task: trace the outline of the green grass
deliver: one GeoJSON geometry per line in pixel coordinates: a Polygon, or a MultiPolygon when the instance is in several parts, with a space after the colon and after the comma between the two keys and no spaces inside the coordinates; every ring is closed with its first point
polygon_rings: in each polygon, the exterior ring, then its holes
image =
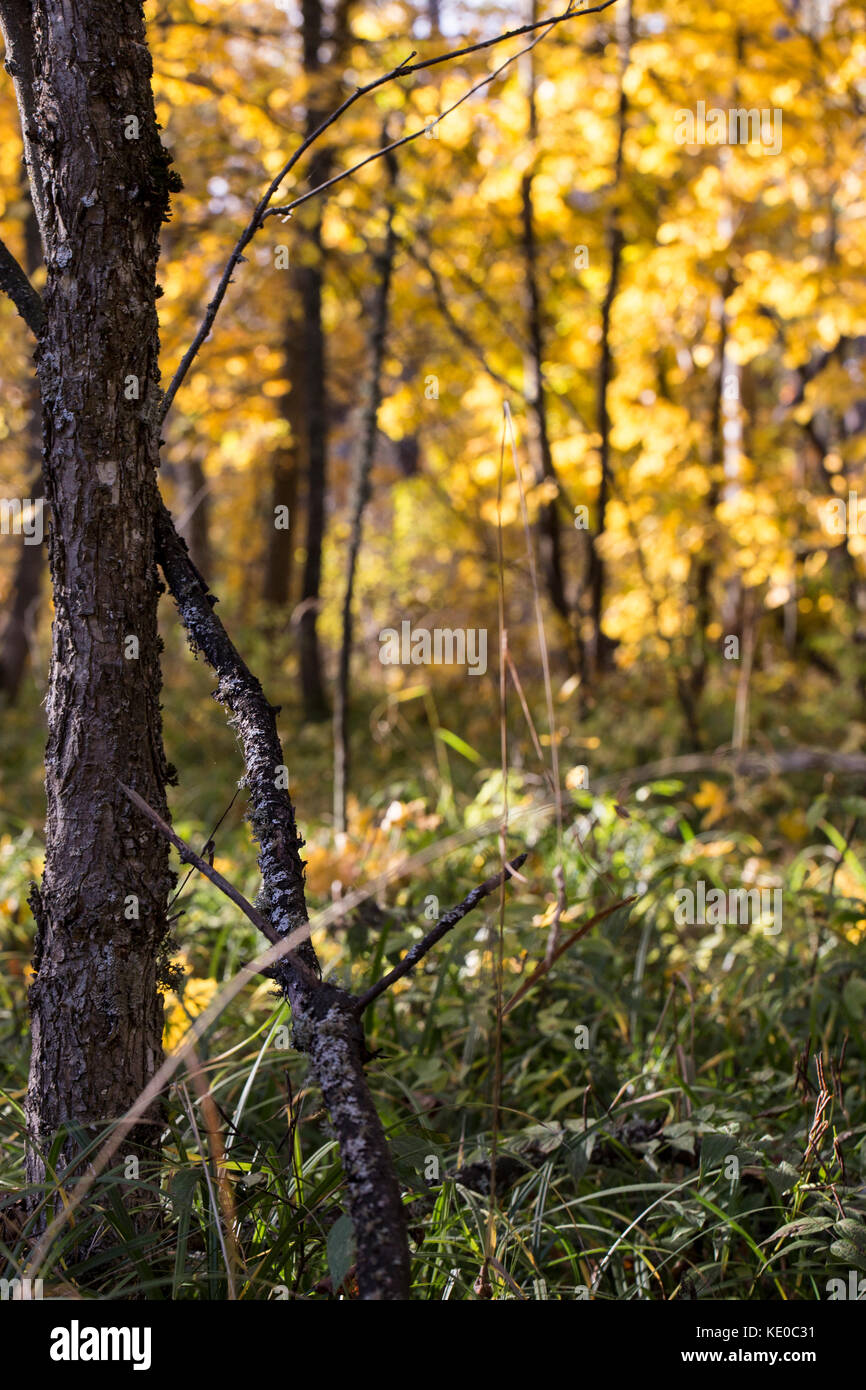
{"type": "MultiPolygon", "coordinates": [[[[863,972],[866,883],[861,799],[820,778],[735,785],[724,777],[698,786],[669,781],[614,799],[568,793],[562,850],[571,930],[608,903],[637,896],[594,928],[503,1019],[494,1263],[488,1264],[489,1290],[480,1283],[489,1219],[489,1161],[493,1137],[496,898],[461,923],[407,983],[377,1001],[367,1018],[375,1060],[367,1070],[405,1194],[416,1298],[813,1300],[828,1298],[828,1280],[866,1271],[866,1111],[863,972]],[[783,930],[677,925],[674,892],[699,880],[730,889],[761,874],[783,889],[783,930]],[[817,1056],[831,1095],[822,1116],[828,1125],[809,1150],[818,1090],[817,1056]]],[[[264,984],[246,987],[223,1012],[198,1049],[213,1113],[184,1066],[167,1092],[164,1160],[133,1183],[119,1165],[98,1177],[87,1204],[54,1243],[42,1272],[47,1288],[90,1298],[245,1299],[334,1297],[334,1285],[351,1295],[353,1250],[338,1157],[315,1091],[305,1085],[305,1062],[286,1046],[286,1010],[264,984]],[[224,1156],[207,1140],[215,1112],[224,1156]]],[[[347,845],[336,847],[327,823],[328,730],[303,733],[292,786],[309,844],[311,907],[324,906],[334,877],[354,886],[390,871],[388,891],[316,939],[327,975],[360,991],[392,966],[428,925],[424,911],[454,903],[496,866],[496,836],[457,849],[410,873],[405,860],[447,836],[495,818],[502,803],[492,720],[447,720],[417,700],[378,714],[381,743],[367,735],[359,803],[347,845]],[[432,732],[451,723],[483,765],[432,732]]],[[[1,1277],[13,1277],[25,1264],[39,1216],[22,1217],[24,1097],[27,1061],[26,971],[33,934],[26,893],[40,858],[38,780],[33,774],[0,843],[0,1030],[5,1070],[0,1110],[1,1277]]],[[[537,771],[509,777],[514,839],[531,849],[523,884],[510,884],[505,908],[504,997],[508,999],[544,955],[559,848],[546,790],[537,771]]],[[[172,1023],[197,1012],[258,948],[253,929],[212,887],[195,877],[182,889],[176,935],[188,969],[181,1001],[171,1001],[172,1023]]],[[[236,750],[216,708],[196,715],[201,724],[182,759],[171,745],[184,706],[166,712],[170,755],[185,768],[175,803],[179,833],[201,844],[232,796],[236,750]]],[[[217,839],[217,864],[250,896],[257,876],[240,794],[217,839]]],[[[566,737],[562,763],[614,763],[609,732],[597,753],[566,737]]],[[[359,744],[377,711],[372,704],[359,715],[359,744]]],[[[48,1182],[42,1201],[54,1210],[59,1182],[48,1182]]]]}

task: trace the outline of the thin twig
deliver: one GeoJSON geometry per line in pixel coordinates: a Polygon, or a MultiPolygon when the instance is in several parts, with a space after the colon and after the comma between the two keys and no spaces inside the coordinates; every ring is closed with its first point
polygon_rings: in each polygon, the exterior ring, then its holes
{"type": "Polygon", "coordinates": [[[565,940],[560,942],[551,958],[542,960],[529,978],[522,984],[503,1009],[503,1017],[520,1002],[530,989],[549,972],[553,965],[564,954],[595,925],[614,913],[618,909],[628,905],[636,900],[637,895],[632,895],[609,906],[593,916],[577,930],[569,935],[565,940]]]}
{"type": "Polygon", "coordinates": [[[522,853],[506,865],[504,870],[497,873],[475,888],[457,905],[448,910],[437,922],[433,929],[411,949],[397,966],[357,999],[356,1008],[359,1015],[363,1013],[369,1005],[399,979],[410,973],[424,956],[462,919],[520,868],[527,858],[527,853],[522,853]]]}
{"type": "MultiPolygon", "coordinates": [[[[359,171],[368,164],[428,134],[430,126],[429,120],[426,124],[375,151],[352,166],[304,193],[287,205],[269,208],[263,213],[262,221],[271,216],[280,215],[285,219],[291,216],[292,212],[310,199],[322,193],[359,171]]],[[[540,42],[547,35],[541,34],[525,48],[510,56],[501,64],[465,92],[436,118],[437,125],[479,91],[493,82],[513,63],[540,42]]]]}
{"type": "MultiPolygon", "coordinates": [[[[215,849],[215,836],[221,825],[231,810],[241,790],[240,783],[236,788],[230,802],[206,838],[203,848],[203,853],[210,849],[212,856],[215,849]]],[[[193,867],[189,872],[175,892],[169,902],[169,912],[174,907],[192,875],[193,867]]]]}
{"type": "MultiPolygon", "coordinates": [[[[193,865],[240,908],[271,944],[279,944],[283,939],[266,917],[256,908],[226,879],[191,848],[148,804],[136,791],[119,782],[122,789],[133,803],[178,850],[182,861],[193,865]]],[[[290,957],[293,968],[308,977],[311,984],[319,984],[315,976],[292,952],[290,957]]]]}
{"type": "MultiPolygon", "coordinates": [[[[210,332],[231,280],[234,271],[243,258],[243,252],[263,224],[265,216],[276,210],[270,209],[271,200],[302,155],[359,99],[398,77],[407,76],[430,67],[483,50],[540,28],[554,27],[566,19],[602,12],[611,6],[616,0],[603,0],[602,4],[590,9],[574,10],[571,5],[560,15],[517,28],[495,37],[413,64],[408,59],[366,85],[357,88],[313,131],[305,138],[276,175],[259,201],[248,223],[230,256],[200,327],[176,370],[163,399],[161,416],[164,420],[182,383],[200,348],[210,332]]],[[[358,166],[311,191],[282,211],[286,212],[363,166],[358,166]]],[[[377,152],[369,158],[379,158],[397,145],[393,145],[377,152]]],[[[499,74],[499,68],[484,81],[490,82],[499,74]]],[[[465,100],[478,87],[466,94],[465,100]]]]}

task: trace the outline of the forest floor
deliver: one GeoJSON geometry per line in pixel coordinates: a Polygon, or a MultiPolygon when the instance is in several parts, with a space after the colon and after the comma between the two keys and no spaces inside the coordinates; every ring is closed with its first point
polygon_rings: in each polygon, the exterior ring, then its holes
{"type": "MultiPolygon", "coordinates": [[[[521,881],[508,884],[501,925],[495,896],[368,1013],[371,1085],[390,1138],[408,1208],[415,1298],[812,1300],[848,1296],[866,1272],[866,1042],[864,799],[853,780],[821,773],[742,779],[720,772],[615,786],[610,774],[687,748],[674,707],[645,679],[637,705],[633,683],[614,674],[603,703],[579,719],[569,698],[558,701],[562,823],[516,699],[509,710],[508,851],[529,850],[521,881]],[[558,915],[563,955],[507,1007],[542,961],[556,915],[558,867],[566,890],[558,915]],[[478,1279],[489,1241],[490,1154],[495,1145],[497,1209],[490,1289],[478,1279]],[[762,889],[761,911],[736,920],[735,892],[762,889]],[[497,996],[502,996],[500,1077],[496,1075],[497,996]],[[579,940],[573,935],[597,913],[614,908],[579,940]]],[[[352,1244],[335,1145],[288,1041],[286,1011],[267,982],[240,990],[208,1033],[199,1056],[220,1116],[222,1159],[209,1152],[189,1076],[169,1090],[166,1152],[151,1187],[162,1218],[136,1235],[109,1172],[98,1186],[99,1253],[78,1245],[56,1251],[55,1285],[102,1297],[329,1297],[340,1286],[352,1296],[352,1244]],[[233,1241],[224,1240],[210,1170],[235,1215],[233,1241]]],[[[408,698],[359,697],[354,719],[355,772],[348,834],[335,837],[329,818],[331,727],[309,726],[292,738],[291,788],[305,838],[310,911],[386,876],[372,895],[313,937],[327,976],[360,990],[398,960],[435,917],[496,868],[503,795],[497,709],[452,690],[408,698]]],[[[26,992],[33,928],[26,893],[41,867],[41,756],[31,708],[4,717],[7,785],[0,842],[0,1020],[7,1071],[0,1107],[0,1201],[11,1207],[23,1183],[22,1111],[28,1054],[26,992]]],[[[182,774],[171,800],[177,833],[200,848],[218,822],[215,865],[250,898],[257,890],[255,851],[245,821],[239,757],[202,667],[170,663],[164,704],[167,752],[182,774]]],[[[176,1048],[189,1024],[256,950],[254,928],[207,882],[183,873],[178,884],[175,957],[187,973],[166,999],[166,1049],[176,1048]]],[[[840,746],[832,730],[845,726],[852,749],[865,732],[828,690],[780,731],[774,714],[786,692],[755,679],[752,747],[840,746]]],[[[708,744],[724,744],[731,708],[708,700],[708,744]]],[[[13,1254],[28,1235],[9,1220],[0,1247],[13,1254]]],[[[287,698],[281,727],[292,728],[293,707],[287,698]]],[[[547,729],[542,694],[537,730],[547,729]]]]}

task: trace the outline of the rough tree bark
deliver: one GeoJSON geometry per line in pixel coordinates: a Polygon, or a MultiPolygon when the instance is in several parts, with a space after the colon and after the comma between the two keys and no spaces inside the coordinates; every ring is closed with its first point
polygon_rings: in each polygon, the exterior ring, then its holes
{"type": "MultiPolygon", "coordinates": [[[[171,881],[166,843],[130,808],[117,784],[122,777],[165,815],[166,768],[161,739],[154,520],[158,447],[158,343],[154,292],[159,230],[169,200],[169,160],[159,140],[150,85],[151,67],[140,6],[132,0],[1,0],[0,18],[19,105],[29,178],[48,273],[37,365],[43,411],[45,495],[51,509],[50,560],[55,612],[48,700],[46,863],[43,882],[31,897],[38,928],[31,993],[33,1045],[27,1112],[31,1141],[28,1177],[36,1182],[44,1176],[40,1151],[65,1121],[89,1127],[124,1112],[161,1062],[162,1008],[157,989],[158,954],[166,932],[166,901],[171,881]],[[140,400],[126,400],[123,386],[131,375],[139,380],[140,400]]],[[[142,1141],[156,1117],[150,1116],[135,1138],[142,1141]]]]}
{"type": "MultiPolygon", "coordinates": [[[[338,1140],[357,1243],[359,1294],[364,1300],[401,1300],[409,1298],[409,1259],[402,1202],[385,1135],[363,1074],[367,1055],[356,1001],[346,991],[321,982],[316,954],[308,938],[297,950],[306,971],[297,971],[288,960],[273,972],[291,1007],[295,1045],[309,1056],[313,1076],[319,1085],[338,1140]]],[[[263,887],[256,905],[282,938],[307,921],[301,839],[287,785],[274,708],[267,702],[257,679],[243,662],[213,610],[213,597],[195,569],[163,506],[158,517],[161,564],[194,651],[201,651],[220,679],[216,696],[229,708],[243,748],[250,798],[252,828],[260,846],[259,864],[263,887]]]]}

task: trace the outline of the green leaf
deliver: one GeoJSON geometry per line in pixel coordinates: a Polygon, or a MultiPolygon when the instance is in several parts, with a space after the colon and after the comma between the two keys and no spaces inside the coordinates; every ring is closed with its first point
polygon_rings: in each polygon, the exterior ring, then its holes
{"type": "Polygon", "coordinates": [[[172,1176],[169,1186],[169,1193],[173,1214],[177,1217],[184,1215],[191,1206],[202,1174],[199,1168],[182,1168],[172,1176]]]}
{"type": "Polygon", "coordinates": [[[440,727],[435,730],[436,736],[469,761],[477,765],[481,765],[483,761],[481,755],[461,738],[450,730],[440,727]]]}
{"type": "Polygon", "coordinates": [[[355,1260],[355,1241],[353,1224],[349,1214],[342,1214],[330,1230],[327,1240],[327,1255],[329,1271],[334,1292],[338,1292],[346,1278],[351,1267],[355,1260]]]}
{"type": "Polygon", "coordinates": [[[820,795],[812,804],[809,808],[806,814],[806,820],[809,827],[813,830],[824,815],[827,809],[829,798],[825,795],[820,795]]]}
{"type": "Polygon", "coordinates": [[[842,1263],[860,1270],[866,1271],[866,1255],[862,1254],[850,1241],[842,1240],[833,1243],[830,1248],[831,1254],[842,1263]]]}
{"type": "Polygon", "coordinates": [[[853,976],[845,985],[842,992],[842,999],[845,1008],[855,1021],[861,1020],[866,1012],[866,981],[853,976]]]}
{"type": "Polygon", "coordinates": [[[866,1226],[861,1222],[848,1218],[837,1221],[835,1231],[848,1240],[857,1248],[861,1255],[866,1256],[866,1226]]]}
{"type": "Polygon", "coordinates": [[[735,1137],[726,1133],[710,1132],[701,1136],[700,1158],[703,1171],[709,1171],[720,1166],[729,1154],[735,1154],[737,1149],[737,1141],[735,1137]]]}
{"type": "Polygon", "coordinates": [[[779,1239],[787,1239],[797,1236],[816,1233],[832,1227],[834,1223],[832,1217],[806,1217],[791,1222],[779,1228],[770,1236],[763,1241],[761,1245],[768,1245],[779,1239]]]}
{"type": "Polygon", "coordinates": [[[578,1096],[584,1093],[584,1087],[578,1088],[570,1088],[560,1094],[553,1103],[549,1111],[551,1117],[573,1101],[578,1096]]]}

